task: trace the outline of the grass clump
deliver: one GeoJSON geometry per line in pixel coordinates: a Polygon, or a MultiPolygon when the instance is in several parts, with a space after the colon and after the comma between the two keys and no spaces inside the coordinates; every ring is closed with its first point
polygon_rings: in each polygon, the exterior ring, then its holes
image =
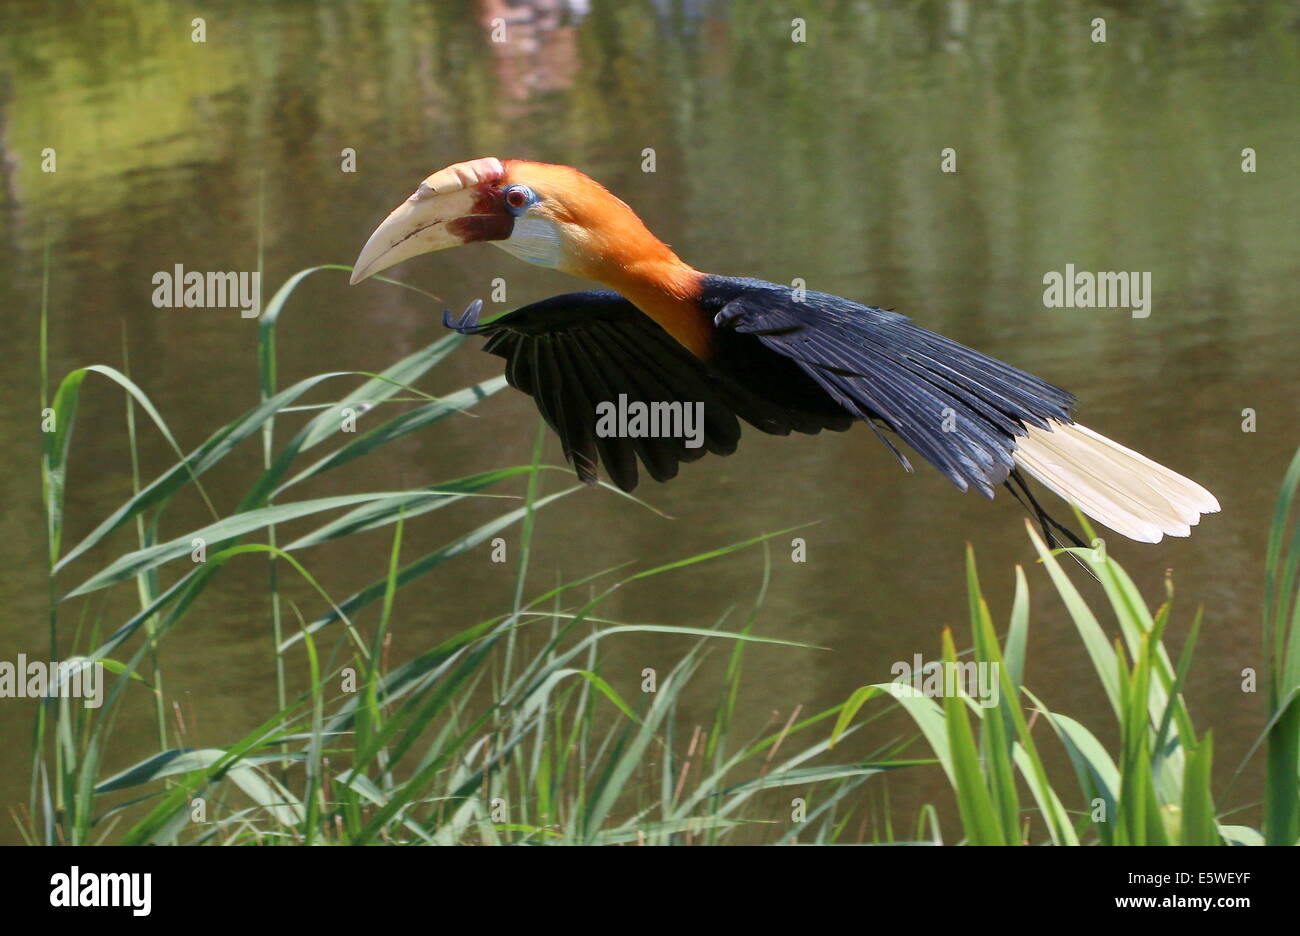
{"type": "Polygon", "coordinates": [[[295,287],[311,274],[343,267],[318,267],[291,276],[264,311],[259,330],[260,391],[257,403],[186,455],[147,395],[124,372],[98,364],[66,375],[49,400],[53,430],[43,439],[42,478],[49,537],[50,655],[58,660],[61,612],[79,603],[93,624],[77,630],[75,668],[100,663],[114,676],[102,708],[90,709],[53,695],[38,706],[29,801],[19,827],[29,843],[220,844],[369,844],[719,842],[745,826],[765,840],[835,840],[843,830],[838,804],[867,777],[900,765],[888,760],[826,765],[827,738],[806,739],[834,710],[739,743],[732,734],[743,647],[755,643],[800,647],[753,634],[754,615],[739,630],[617,623],[595,614],[611,592],[629,582],[669,574],[762,542],[762,537],[612,580],[618,569],[590,576],[526,599],[525,585],[536,514],[579,487],[542,494],[542,427],[531,462],[415,489],[292,500],[298,484],[358,459],[377,457],[390,442],[479,403],[506,385],[499,377],[437,399],[412,386],[459,346],[462,336],[448,335],[378,373],[324,373],[279,388],[275,360],[276,326],[295,287]],[[277,710],[244,736],[220,748],[191,749],[169,741],[159,650],[216,578],[261,559],[266,565],[277,710]],[[395,666],[386,661],[386,638],[401,621],[399,591],[515,525],[521,528],[513,603],[508,609],[395,666]],[[63,505],[73,426],[84,378],[106,376],[125,391],[135,481],[132,495],[79,542],[65,550],[63,505]],[[306,548],[387,526],[394,530],[385,573],[344,600],[335,600],[299,557],[306,548]],[[654,688],[630,701],[602,676],[598,650],[612,640],[645,633],[694,637],[698,642],[654,688]],[[413,519],[470,498],[499,497],[497,486],[512,479],[527,481],[526,494],[495,517],[429,553],[410,558],[402,549],[403,529],[413,519]],[[115,719],[131,693],[152,695],[159,749],[126,769],[106,775],[115,719]],[[683,692],[699,668],[706,645],[722,641],[734,645],[710,726],[687,731],[679,711],[683,692]],[[219,514],[201,484],[241,443],[260,436],[264,463],[233,512],[219,514]],[[766,790],[788,786],[821,791],[805,823],[752,822],[746,812],[766,790]],[[136,457],[136,409],[143,411],[176,453],[176,463],[145,484],[136,457]],[[136,546],[67,586],[70,564],[108,545],[113,533],[134,525],[136,546]],[[206,504],[212,521],[183,532],[166,533],[168,505],[190,490],[206,504]],[[112,589],[133,589],[140,607],[124,621],[111,625],[87,604],[112,589]],[[284,574],[299,576],[316,592],[323,610],[312,618],[281,599],[284,574]],[[394,403],[414,404],[366,432],[339,434],[343,419],[377,415],[394,403]],[[303,411],[312,415],[285,443],[276,439],[276,420],[303,411]],[[310,391],[360,382],[326,404],[302,404],[310,391]],[[276,534],[279,524],[315,518],[315,528],[286,542],[276,534]],[[291,652],[306,670],[309,688],[295,695],[290,689],[291,652]],[[357,619],[363,612],[375,618],[367,637],[357,619]],[[583,588],[595,597],[569,604],[583,588]]]}
{"type": "MultiPolygon", "coordinates": [[[[1029,631],[1028,588],[1023,570],[1016,568],[1015,592],[1005,637],[1000,644],[979,582],[973,550],[967,549],[967,578],[972,649],[969,659],[997,674],[999,692],[980,701],[955,680],[957,691],[937,700],[908,685],[878,684],[860,688],[847,700],[831,733],[834,739],[873,698],[891,697],[908,713],[945,772],[957,806],[963,842],[977,844],[1223,845],[1297,844],[1297,811],[1300,807],[1297,747],[1300,742],[1300,604],[1297,587],[1300,564],[1300,525],[1293,524],[1294,502],[1300,486],[1300,451],[1283,482],[1269,538],[1264,623],[1268,686],[1266,728],[1251,750],[1267,749],[1267,778],[1261,828],[1225,822],[1216,807],[1212,772],[1214,752],[1213,731],[1198,732],[1183,694],[1203,616],[1199,610],[1192,619],[1176,663],[1164,643],[1172,614],[1173,584],[1166,582],[1166,599],[1152,611],[1128,575],[1106,551],[1081,513],[1075,513],[1094,547],[1050,551],[1030,523],[1027,532],[1072,623],[1113,714],[1118,742],[1109,751],[1092,729],[1053,708],[1023,683],[1029,631]],[[1073,554],[1098,580],[1119,635],[1108,641],[1097,610],[1085,599],[1058,561],[1060,553],[1073,554]],[[1041,723],[1066,752],[1073,769],[1073,782],[1049,775],[1033,727],[1041,723]]],[[[951,629],[944,629],[942,647],[943,664],[956,665],[960,661],[951,629]]]]}
{"type": "Polygon", "coordinates": [[[1176,663],[1164,644],[1172,614],[1172,587],[1154,611],[1104,548],[1067,550],[1096,577],[1118,634],[1110,641],[1094,609],[1031,526],[1028,533],[1114,715],[1114,747],[1026,687],[1029,587],[1020,568],[1006,634],[999,640],[970,551],[967,558],[971,650],[960,654],[950,629],[942,633],[942,662],[980,664],[996,674],[997,699],[987,706],[960,689],[937,698],[896,683],[864,686],[839,706],[746,739],[737,739],[735,718],[744,650],[758,642],[801,653],[810,648],[754,633],[768,577],[750,613],[731,630],[728,615],[708,628],[622,623],[599,614],[613,591],[632,582],[691,571],[695,565],[766,543],[763,536],[639,572],[612,568],[528,597],[526,583],[536,515],[579,487],[542,493],[542,479],[557,468],[542,463],[543,425],[530,462],[412,489],[293,500],[298,484],[353,461],[383,456],[387,444],[474,406],[506,385],[499,377],[437,399],[413,387],[465,340],[454,333],[375,373],[323,373],[280,388],[275,365],[276,326],[296,286],[310,274],[347,267],[318,267],[295,274],[273,298],[259,324],[259,401],[185,454],[157,408],[127,374],[103,364],[77,369],[47,393],[47,309],[42,304],[42,484],[48,533],[49,659],[59,660],[61,615],[80,604],[72,668],[100,664],[114,677],[102,707],[88,710],[55,692],[37,705],[29,800],[17,821],[30,844],[675,844],[844,842],[851,816],[871,825],[871,841],[943,843],[937,809],[925,807],[912,835],[897,836],[901,824],[854,795],[871,776],[936,763],[951,787],[963,843],[975,844],[1295,844],[1300,835],[1300,526],[1291,522],[1300,481],[1300,452],[1286,475],[1269,538],[1264,606],[1268,720],[1257,746],[1267,749],[1267,775],[1260,828],[1225,823],[1213,791],[1214,735],[1196,728],[1183,694],[1202,618],[1194,615],[1176,663]],[[265,569],[277,709],[244,736],[218,748],[189,748],[169,739],[160,646],[179,627],[213,580],[252,561],[265,569]],[[401,590],[518,525],[516,581],[508,607],[409,659],[390,665],[386,640],[402,622],[401,590]],[[132,495],[71,548],[63,547],[67,469],[79,395],[87,376],[106,377],[124,391],[133,465],[132,495]],[[303,549],[384,527],[393,531],[385,568],[365,587],[338,601],[299,558],[303,549]],[[675,635],[696,641],[651,691],[620,691],[602,668],[602,648],[636,634],[675,635]],[[501,514],[413,558],[402,547],[406,523],[470,498],[505,498],[501,514]],[[204,491],[201,478],[254,436],[262,440],[263,464],[234,510],[223,516],[204,491]],[[112,724],[129,697],[148,694],[157,724],[157,751],[110,775],[103,764],[118,759],[112,724]],[[864,726],[858,715],[871,702],[873,719],[901,708],[918,734],[858,758],[835,761],[834,746],[864,726]],[[683,699],[710,645],[731,648],[707,727],[683,716],[683,699]],[[176,462],[146,484],[136,454],[138,409],[176,453],[176,462]],[[125,527],[134,529],[134,547],[67,585],[70,564],[92,555],[125,527]],[[197,494],[212,518],[197,528],[167,534],[169,504],[182,492],[197,494]],[[113,589],[133,590],[139,607],[123,622],[109,623],[89,600],[113,589]],[[305,580],[321,602],[314,617],[282,598],[281,576],[305,580]],[[367,431],[339,436],[344,419],[374,419],[397,403],[411,404],[367,431]],[[1074,776],[1054,776],[1043,754],[1049,744],[1063,747],[1074,776]],[[277,419],[310,413],[286,443],[276,438],[277,419]],[[354,385],[326,403],[304,404],[306,395],[342,383],[354,385]],[[282,542],[280,524],[314,518],[315,528],[282,542]],[[522,502],[499,492],[511,480],[527,482],[522,502]],[[902,756],[919,739],[931,750],[923,759],[902,756]]]}

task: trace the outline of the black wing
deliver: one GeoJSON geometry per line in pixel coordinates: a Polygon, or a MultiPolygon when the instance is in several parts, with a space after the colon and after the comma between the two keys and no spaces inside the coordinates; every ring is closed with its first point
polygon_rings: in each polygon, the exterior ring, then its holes
{"type": "Polygon", "coordinates": [[[533,397],[543,417],[560,438],[565,452],[582,480],[593,484],[599,461],[617,487],[630,492],[638,482],[637,458],[656,481],[667,481],[677,474],[679,463],[693,461],[709,452],[726,456],[735,450],[741,433],[738,416],[768,432],[813,431],[835,420],[818,422],[796,408],[769,399],[699,360],[621,295],[607,290],[561,295],[517,309],[490,322],[478,323],[482,303],[475,303],[457,320],[445,312],[444,324],[464,334],[488,335],[484,350],[505,359],[508,383],[533,397]],[[599,434],[597,404],[618,402],[621,395],[631,404],[703,404],[702,446],[690,447],[684,437],[626,437],[599,434]]]}
{"type": "Polygon", "coordinates": [[[845,409],[874,425],[876,419],[892,430],[962,490],[972,485],[991,498],[994,486],[1005,482],[1015,465],[1012,453],[1027,424],[1045,426],[1047,419],[1069,422],[1074,396],[1016,368],[915,325],[903,315],[811,291],[797,299],[791,289],[759,281],[715,278],[706,285],[705,300],[718,325],[758,339],[767,347],[794,361],[845,409]]]}

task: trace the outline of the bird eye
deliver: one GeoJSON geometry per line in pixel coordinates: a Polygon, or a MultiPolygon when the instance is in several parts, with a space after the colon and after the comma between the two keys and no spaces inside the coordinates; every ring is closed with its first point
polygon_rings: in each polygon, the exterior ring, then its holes
{"type": "Polygon", "coordinates": [[[505,189],[505,202],[513,212],[519,212],[529,206],[533,199],[533,193],[526,186],[516,185],[505,189]]]}

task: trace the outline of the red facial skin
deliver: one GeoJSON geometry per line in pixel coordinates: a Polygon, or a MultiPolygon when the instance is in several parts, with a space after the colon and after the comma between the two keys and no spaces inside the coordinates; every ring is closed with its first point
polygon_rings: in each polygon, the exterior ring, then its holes
{"type": "Polygon", "coordinates": [[[482,241],[501,240],[509,238],[514,227],[514,217],[506,208],[503,192],[498,182],[479,185],[475,189],[475,199],[471,214],[448,222],[448,231],[466,243],[482,241]]]}

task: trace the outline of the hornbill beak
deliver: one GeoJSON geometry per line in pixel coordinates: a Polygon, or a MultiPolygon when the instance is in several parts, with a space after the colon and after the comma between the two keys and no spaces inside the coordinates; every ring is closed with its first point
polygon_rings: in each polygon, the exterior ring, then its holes
{"type": "Polygon", "coordinates": [[[503,239],[510,236],[514,218],[505,208],[500,188],[506,170],[496,157],[486,157],[452,165],[428,176],[413,195],[391,212],[370,237],[355,262],[349,283],[354,284],[412,257],[474,241],[503,239]]]}

